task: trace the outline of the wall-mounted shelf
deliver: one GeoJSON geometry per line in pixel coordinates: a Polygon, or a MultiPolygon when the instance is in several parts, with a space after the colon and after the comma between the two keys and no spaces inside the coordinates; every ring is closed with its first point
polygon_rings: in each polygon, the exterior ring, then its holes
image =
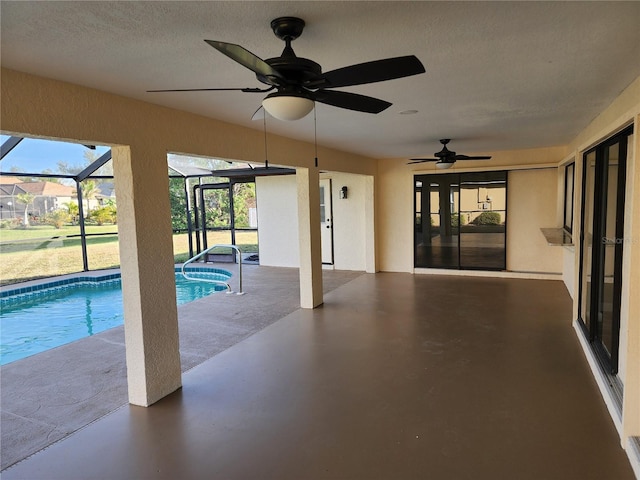
{"type": "Polygon", "coordinates": [[[545,238],[547,242],[550,246],[574,246],[573,242],[572,237],[567,231],[562,228],[542,228],[540,229],[545,238]]]}

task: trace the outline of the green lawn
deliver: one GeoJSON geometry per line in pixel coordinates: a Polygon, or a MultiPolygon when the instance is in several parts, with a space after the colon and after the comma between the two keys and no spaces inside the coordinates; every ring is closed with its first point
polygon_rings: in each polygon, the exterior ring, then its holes
{"type": "MultiPolygon", "coordinates": [[[[78,272],[83,270],[80,238],[70,238],[66,236],[79,234],[79,228],[70,226],[58,229],[48,226],[34,226],[26,229],[0,229],[0,285],[10,284],[33,279],[78,272]]],[[[118,235],[87,237],[87,250],[89,269],[96,270],[119,267],[118,235]]],[[[175,234],[173,238],[174,254],[174,261],[179,264],[189,258],[188,238],[187,234],[175,234]]],[[[257,252],[257,232],[236,232],[236,242],[243,252],[257,252]]],[[[230,243],[230,232],[208,232],[207,239],[209,245],[230,243]]],[[[102,226],[90,226],[86,229],[87,233],[115,233],[118,229],[113,224],[102,226]]]]}
{"type": "MultiPolygon", "coordinates": [[[[37,225],[22,229],[0,229],[0,243],[10,242],[38,238],[53,238],[63,236],[80,235],[80,226],[63,226],[59,230],[49,225],[37,225]]],[[[86,225],[85,230],[86,233],[117,233],[117,225],[86,225]]]]}

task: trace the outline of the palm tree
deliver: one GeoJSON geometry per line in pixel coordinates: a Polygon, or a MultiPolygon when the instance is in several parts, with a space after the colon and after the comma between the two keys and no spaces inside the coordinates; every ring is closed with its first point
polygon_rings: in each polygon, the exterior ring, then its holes
{"type": "Polygon", "coordinates": [[[66,202],[63,204],[67,209],[69,214],[73,216],[77,216],[78,214],[79,209],[78,204],[70,201],[71,202],[66,202]]]}
{"type": "Polygon", "coordinates": [[[94,198],[98,192],[98,188],[96,183],[93,179],[88,181],[84,182],[82,186],[82,190],[83,198],[85,198],[87,202],[87,212],[86,216],[89,217],[91,209],[90,206],[90,200],[94,198]]]}
{"type": "Polygon", "coordinates": [[[67,208],[68,212],[68,213],[71,218],[72,223],[75,225],[78,220],[79,212],[79,208],[77,203],[71,201],[69,202],[65,202],[63,205],[67,208]]]}
{"type": "Polygon", "coordinates": [[[16,195],[16,200],[17,202],[25,205],[24,216],[24,226],[27,227],[29,226],[28,213],[28,206],[32,203],[35,198],[35,195],[26,192],[22,193],[16,195]]]}

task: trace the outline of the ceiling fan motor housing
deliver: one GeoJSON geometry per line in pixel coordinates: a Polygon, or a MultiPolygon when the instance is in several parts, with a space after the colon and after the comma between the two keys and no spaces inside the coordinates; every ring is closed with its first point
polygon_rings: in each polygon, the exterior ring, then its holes
{"type": "Polygon", "coordinates": [[[287,41],[291,41],[297,39],[302,33],[305,26],[304,20],[296,17],[279,17],[271,21],[271,27],[275,35],[282,40],[287,41]]]}
{"type": "MultiPolygon", "coordinates": [[[[265,62],[282,74],[285,79],[293,83],[299,83],[315,79],[322,74],[321,66],[317,63],[311,60],[295,56],[291,57],[287,56],[282,56],[264,60],[265,62]]],[[[269,78],[260,74],[256,74],[256,78],[263,83],[271,85],[274,83],[269,78]]]]}
{"type": "Polygon", "coordinates": [[[318,78],[322,73],[321,66],[317,63],[308,59],[297,57],[291,46],[291,42],[299,37],[302,33],[305,26],[304,20],[296,17],[279,17],[271,21],[271,27],[275,35],[280,39],[287,43],[280,57],[266,59],[265,62],[283,75],[284,79],[278,79],[274,84],[274,79],[257,73],[256,76],[259,81],[270,85],[285,86],[288,84],[300,84],[304,82],[318,78]]]}

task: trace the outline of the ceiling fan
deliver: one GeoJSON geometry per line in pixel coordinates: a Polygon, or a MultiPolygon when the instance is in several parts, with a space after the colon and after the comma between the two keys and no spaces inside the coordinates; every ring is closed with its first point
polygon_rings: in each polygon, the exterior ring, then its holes
{"type": "Polygon", "coordinates": [[[442,150],[434,154],[435,158],[414,158],[407,164],[413,164],[427,162],[436,162],[436,167],[442,169],[450,168],[458,160],[487,160],[491,158],[491,156],[470,156],[458,154],[454,151],[448,150],[447,145],[450,141],[450,139],[441,139],[440,142],[443,146],[442,150]]]}
{"type": "Polygon", "coordinates": [[[219,41],[205,40],[212,47],[253,72],[258,80],[268,88],[217,88],[150,90],[149,92],[210,91],[239,91],[251,93],[263,93],[275,91],[267,95],[262,104],[266,111],[276,118],[283,120],[296,120],[302,118],[314,108],[314,101],[345,109],[376,114],[388,108],[392,103],[379,99],[354,93],[330,90],[336,88],[385,81],[424,73],[425,69],[421,62],[413,55],[383,59],[349,66],[323,73],[320,65],[312,60],[296,56],[291,46],[292,41],[302,34],[305,24],[302,19],[294,17],[278,17],[271,22],[271,27],[275,35],[286,43],[285,47],[280,56],[263,60],[239,45],[219,41]]]}

